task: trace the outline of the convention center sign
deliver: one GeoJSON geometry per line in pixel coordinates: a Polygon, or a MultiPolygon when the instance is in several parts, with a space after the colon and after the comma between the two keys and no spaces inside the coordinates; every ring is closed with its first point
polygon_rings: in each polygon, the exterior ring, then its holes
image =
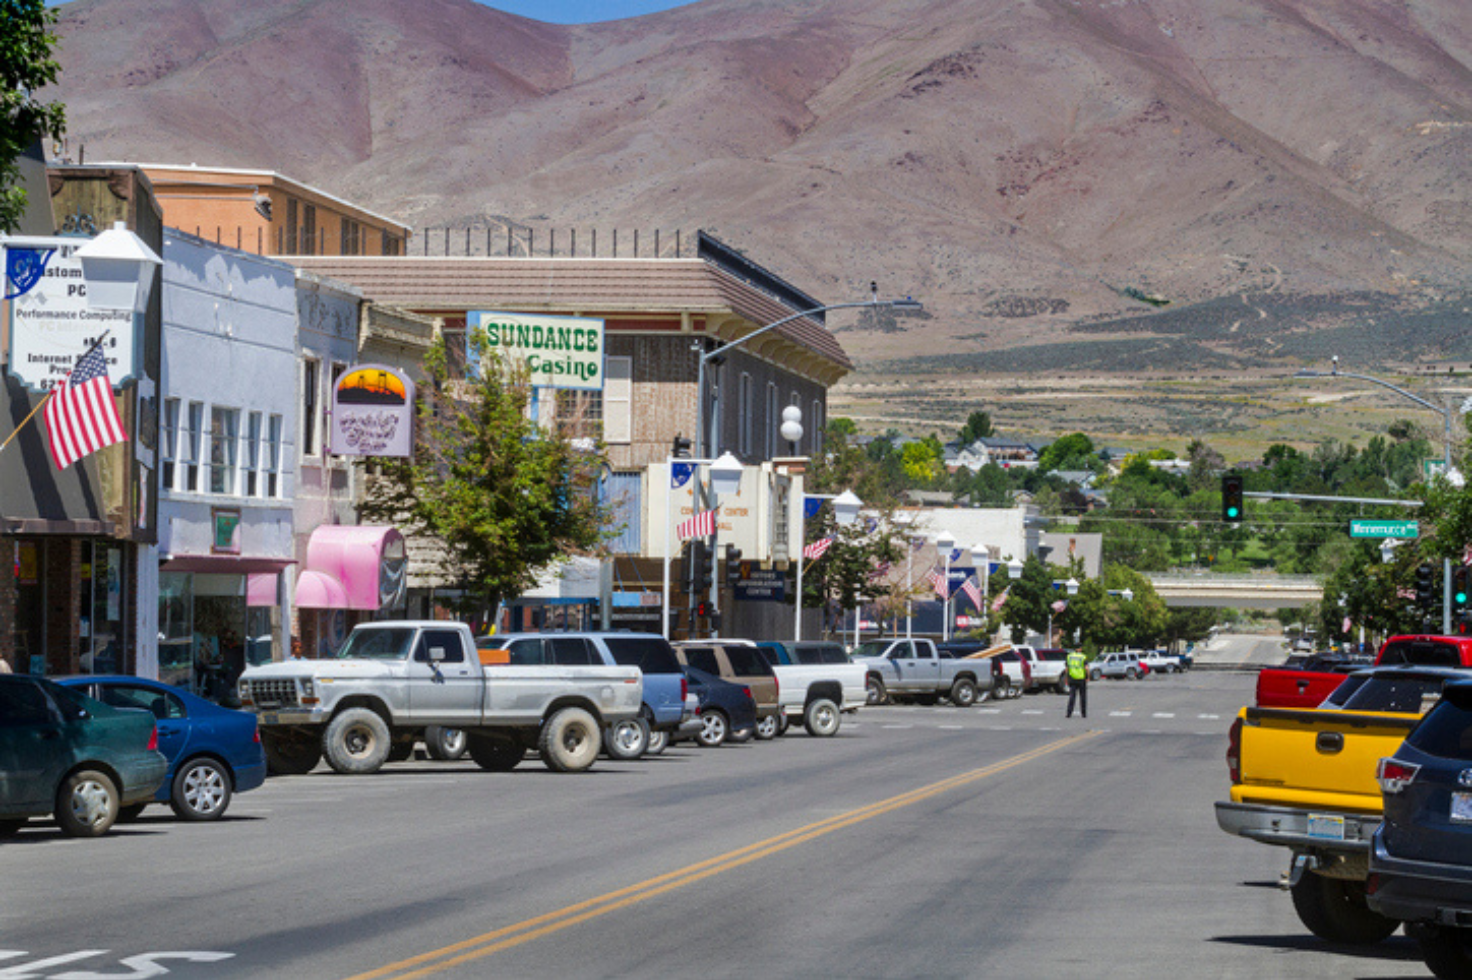
{"type": "Polygon", "coordinates": [[[90,240],[82,237],[16,237],[4,239],[4,298],[9,302],[10,320],[9,373],[33,390],[46,391],[69,375],[74,365],[101,338],[108,374],[115,387],[134,375],[134,315],[130,310],[90,310],[87,300],[87,284],[76,251],[90,240]]]}
{"type": "Polygon", "coordinates": [[[413,450],[414,385],[409,377],[385,365],[366,364],[355,366],[340,377],[333,389],[332,404],[331,453],[345,456],[409,457],[413,450]]]}
{"type": "Polygon", "coordinates": [[[481,338],[507,364],[525,363],[533,385],[563,389],[602,390],[604,386],[604,320],[591,318],[508,313],[489,311],[472,311],[466,316],[470,334],[467,345],[467,358],[473,374],[479,374],[479,342],[481,338]]]}

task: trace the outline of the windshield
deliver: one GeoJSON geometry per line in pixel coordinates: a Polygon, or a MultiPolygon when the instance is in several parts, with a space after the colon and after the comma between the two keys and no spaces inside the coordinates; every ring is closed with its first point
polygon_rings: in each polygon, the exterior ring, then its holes
{"type": "Polygon", "coordinates": [[[1346,710],[1396,712],[1421,714],[1429,710],[1438,698],[1446,677],[1408,676],[1380,677],[1372,676],[1344,700],[1341,706],[1346,710]]]}
{"type": "Polygon", "coordinates": [[[607,637],[605,642],[616,663],[625,666],[637,666],[645,673],[681,674],[682,668],[668,642],[659,637],[607,637]]]}
{"type": "Polygon", "coordinates": [[[853,654],[854,658],[869,657],[880,657],[891,644],[892,641],[867,641],[860,644],[854,649],[853,654]]]}
{"type": "Polygon", "coordinates": [[[416,631],[412,628],[397,627],[393,628],[380,628],[358,629],[351,633],[346,642],[336,655],[337,659],[359,659],[396,660],[406,658],[410,651],[410,646],[416,631]]]}

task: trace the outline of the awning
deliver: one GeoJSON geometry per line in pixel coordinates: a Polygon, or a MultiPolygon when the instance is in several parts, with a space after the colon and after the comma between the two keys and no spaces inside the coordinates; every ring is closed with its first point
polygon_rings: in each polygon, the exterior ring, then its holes
{"type": "Polygon", "coordinates": [[[160,563],[160,571],[229,574],[278,573],[296,562],[292,559],[230,555],[175,555],[160,563]]]}
{"type": "Polygon", "coordinates": [[[401,605],[406,590],[404,537],[390,526],[326,525],[314,529],[309,540],[305,568],[298,576],[294,603],[299,608],[375,610],[401,605]]]}

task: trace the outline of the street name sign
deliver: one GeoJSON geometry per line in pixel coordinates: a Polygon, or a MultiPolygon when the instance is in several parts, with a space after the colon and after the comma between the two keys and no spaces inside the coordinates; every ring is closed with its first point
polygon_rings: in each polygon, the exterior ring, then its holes
{"type": "Polygon", "coordinates": [[[1350,525],[1350,536],[1356,538],[1380,538],[1417,539],[1419,534],[1419,526],[1417,521],[1399,520],[1351,520],[1350,525]]]}

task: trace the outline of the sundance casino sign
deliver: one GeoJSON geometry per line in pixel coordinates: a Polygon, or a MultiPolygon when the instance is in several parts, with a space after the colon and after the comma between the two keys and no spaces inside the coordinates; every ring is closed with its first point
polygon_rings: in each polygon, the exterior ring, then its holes
{"type": "MultiPolygon", "coordinates": [[[[535,385],[565,389],[600,390],[604,387],[604,320],[589,318],[519,314],[473,310],[466,316],[472,338],[483,336],[491,349],[497,351],[506,364],[525,362],[535,385]]],[[[468,346],[472,370],[479,371],[477,345],[472,341],[468,346]]]]}

